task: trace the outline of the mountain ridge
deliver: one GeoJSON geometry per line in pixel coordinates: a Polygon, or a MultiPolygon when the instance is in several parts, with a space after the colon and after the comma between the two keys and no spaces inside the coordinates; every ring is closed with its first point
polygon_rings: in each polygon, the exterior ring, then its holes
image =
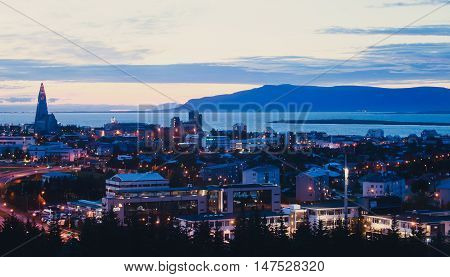
{"type": "Polygon", "coordinates": [[[189,100],[182,106],[202,110],[207,106],[215,105],[220,106],[220,110],[226,111],[228,106],[233,105],[234,109],[238,106],[245,106],[246,102],[262,106],[275,103],[280,107],[288,108],[288,105],[297,104],[299,109],[302,104],[311,104],[311,111],[324,112],[355,112],[359,111],[380,112],[419,112],[450,111],[450,90],[446,88],[429,86],[405,88],[387,88],[367,86],[333,86],[329,87],[315,86],[298,86],[287,84],[281,85],[267,85],[249,90],[239,91],[234,93],[211,96],[189,100]]]}

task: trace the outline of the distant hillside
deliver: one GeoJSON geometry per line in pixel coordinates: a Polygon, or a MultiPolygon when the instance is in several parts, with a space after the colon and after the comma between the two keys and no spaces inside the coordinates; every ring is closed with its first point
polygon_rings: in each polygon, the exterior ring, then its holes
{"type": "Polygon", "coordinates": [[[203,105],[216,104],[230,105],[230,108],[223,108],[223,110],[233,110],[232,104],[237,104],[256,103],[254,104],[265,105],[271,103],[278,103],[285,106],[291,103],[301,104],[304,103],[312,103],[312,111],[319,112],[341,112],[367,111],[370,112],[446,112],[450,111],[450,90],[445,88],[435,87],[421,87],[392,89],[375,87],[355,86],[318,87],[313,86],[273,85],[266,85],[262,87],[226,95],[221,95],[189,100],[186,105],[202,110],[211,110],[203,105]]]}

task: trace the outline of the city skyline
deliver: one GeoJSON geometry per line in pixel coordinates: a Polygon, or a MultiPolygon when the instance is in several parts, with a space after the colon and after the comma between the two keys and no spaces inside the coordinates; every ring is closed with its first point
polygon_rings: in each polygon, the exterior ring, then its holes
{"type": "Polygon", "coordinates": [[[333,68],[310,85],[328,86],[337,85],[369,85],[385,87],[438,86],[449,87],[450,29],[447,6],[440,8],[447,1],[383,1],[375,4],[371,1],[344,1],[339,3],[291,1],[280,3],[214,3],[197,1],[153,3],[135,1],[136,5],[104,2],[88,3],[69,2],[62,4],[57,1],[41,1],[39,7],[29,7],[25,1],[16,1],[0,7],[4,11],[1,22],[4,27],[0,34],[3,43],[0,47],[0,107],[21,104],[35,104],[36,86],[43,81],[52,93],[50,101],[53,105],[74,104],[88,105],[93,104],[121,105],[158,104],[170,102],[184,103],[189,99],[244,90],[267,84],[289,83],[300,85],[333,68]],[[139,82],[145,82],[167,95],[169,99],[139,82]],[[132,77],[109,65],[105,61],[136,77],[132,77]],[[38,24],[25,16],[35,19],[38,24]]]}

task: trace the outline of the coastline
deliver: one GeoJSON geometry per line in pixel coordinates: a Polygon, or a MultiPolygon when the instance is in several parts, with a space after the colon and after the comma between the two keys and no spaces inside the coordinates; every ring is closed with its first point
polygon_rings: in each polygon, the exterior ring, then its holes
{"type": "Polygon", "coordinates": [[[450,123],[438,122],[417,122],[397,121],[375,120],[368,120],[346,119],[325,119],[323,120],[280,120],[269,122],[270,123],[279,123],[302,124],[322,124],[345,125],[362,125],[360,124],[369,125],[377,125],[398,126],[446,126],[444,127],[450,126],[450,123]]]}

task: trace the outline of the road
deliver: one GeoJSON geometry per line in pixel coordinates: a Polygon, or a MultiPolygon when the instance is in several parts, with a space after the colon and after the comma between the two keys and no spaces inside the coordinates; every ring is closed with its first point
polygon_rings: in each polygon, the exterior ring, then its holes
{"type": "Polygon", "coordinates": [[[24,177],[31,176],[37,174],[42,174],[54,171],[58,171],[63,172],[71,171],[75,170],[71,168],[66,168],[56,167],[52,168],[42,167],[18,167],[14,169],[16,170],[9,170],[1,172],[0,173],[0,187],[10,182],[24,177]]]}
{"type": "Polygon", "coordinates": [[[23,222],[28,222],[26,221],[34,222],[37,227],[41,228],[48,229],[48,226],[42,223],[39,218],[35,218],[31,215],[24,212],[22,212],[13,208],[8,205],[5,206],[4,203],[1,203],[0,208],[0,221],[4,221],[4,217],[5,218],[10,215],[14,215],[17,218],[23,222]]]}
{"type": "MultiPolygon", "coordinates": [[[[17,218],[23,222],[25,222],[29,221],[34,223],[39,229],[43,229],[47,231],[49,230],[49,226],[41,221],[39,217],[34,217],[30,214],[16,210],[10,208],[12,207],[5,206],[1,202],[0,209],[0,227],[7,216],[13,215],[17,218]]],[[[65,228],[61,228],[61,238],[64,242],[72,238],[79,239],[79,234],[77,231],[70,229],[65,228]]]]}
{"type": "MultiPolygon", "coordinates": [[[[78,168],[70,168],[52,167],[54,168],[27,166],[29,167],[23,167],[15,166],[17,167],[8,166],[8,169],[0,171],[0,188],[10,182],[24,177],[31,176],[37,174],[43,174],[56,171],[63,172],[67,172],[76,171],[78,168]]],[[[39,217],[34,217],[30,214],[13,209],[12,209],[7,203],[5,207],[3,201],[0,205],[0,226],[6,217],[13,214],[20,220],[24,222],[30,221],[35,223],[38,228],[43,228],[48,231],[48,225],[42,222],[39,217]]],[[[65,229],[61,229],[61,236],[64,241],[71,237],[78,238],[78,233],[71,230],[65,229]]]]}

